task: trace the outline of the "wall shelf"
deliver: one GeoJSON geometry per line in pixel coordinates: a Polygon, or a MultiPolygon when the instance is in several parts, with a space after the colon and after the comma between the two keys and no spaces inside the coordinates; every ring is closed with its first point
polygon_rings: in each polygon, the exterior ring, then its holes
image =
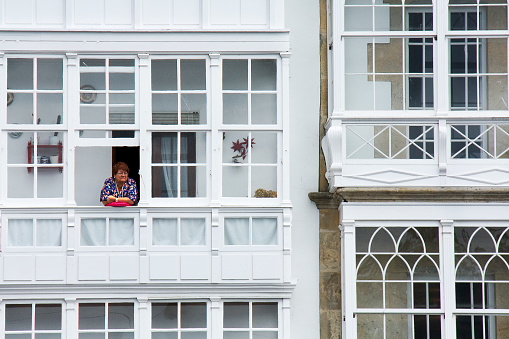
{"type": "MultiPolygon", "coordinates": [[[[59,141],[58,144],[54,145],[42,144],[38,144],[37,147],[39,149],[50,149],[48,150],[56,149],[58,152],[58,164],[38,164],[41,165],[51,165],[49,166],[43,166],[45,167],[54,168],[58,168],[59,172],[62,172],[63,168],[62,167],[62,151],[63,147],[61,141],[59,141]]],[[[29,141],[27,145],[27,158],[28,164],[32,164],[33,162],[32,160],[38,158],[34,154],[34,144],[32,144],[32,141],[29,141]]],[[[33,168],[29,167],[27,169],[30,173],[32,169],[33,168]]]]}

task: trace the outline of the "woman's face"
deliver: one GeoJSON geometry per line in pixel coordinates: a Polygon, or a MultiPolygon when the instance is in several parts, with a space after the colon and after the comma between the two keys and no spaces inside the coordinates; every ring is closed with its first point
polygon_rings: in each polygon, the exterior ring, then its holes
{"type": "Polygon", "coordinates": [[[128,173],[124,170],[119,170],[115,175],[115,181],[118,183],[123,184],[127,181],[128,177],[128,173]]]}

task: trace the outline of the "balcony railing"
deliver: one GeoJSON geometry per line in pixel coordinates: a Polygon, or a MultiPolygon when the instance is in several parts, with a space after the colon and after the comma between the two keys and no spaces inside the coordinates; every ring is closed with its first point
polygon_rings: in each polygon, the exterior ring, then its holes
{"type": "Polygon", "coordinates": [[[331,189],[335,187],[370,186],[505,186],[509,184],[507,164],[509,166],[509,121],[476,121],[435,119],[422,122],[411,122],[407,120],[384,122],[373,122],[332,120],[323,142],[323,147],[327,165],[327,175],[331,189]]]}

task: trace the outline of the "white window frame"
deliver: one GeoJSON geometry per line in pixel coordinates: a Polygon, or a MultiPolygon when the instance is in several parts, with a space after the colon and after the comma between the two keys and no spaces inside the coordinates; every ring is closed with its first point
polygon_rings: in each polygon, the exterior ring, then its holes
{"type": "Polygon", "coordinates": [[[275,212],[270,213],[221,213],[219,219],[219,228],[221,236],[219,249],[223,252],[236,252],[243,251],[256,252],[277,251],[281,251],[283,248],[283,231],[282,214],[275,212]],[[259,219],[261,218],[272,218],[276,219],[277,225],[277,243],[273,245],[256,245],[252,244],[252,219],[259,219]],[[250,245],[225,245],[225,219],[232,218],[248,219],[249,225],[249,237],[250,245]]]}
{"type": "Polygon", "coordinates": [[[2,315],[0,320],[1,328],[0,332],[3,334],[21,334],[30,335],[33,339],[35,334],[40,334],[45,333],[60,334],[61,339],[65,338],[67,326],[66,325],[66,310],[65,305],[62,301],[40,300],[4,300],[0,308],[2,315]],[[5,331],[6,323],[6,311],[7,305],[31,305],[32,309],[32,328],[30,331],[26,330],[22,331],[5,331]],[[60,330],[35,330],[35,309],[38,305],[61,305],[61,326],[60,330]]]}
{"type": "Polygon", "coordinates": [[[282,304],[281,300],[274,299],[270,300],[263,299],[257,300],[244,299],[244,300],[235,299],[229,300],[223,299],[221,305],[221,325],[222,333],[235,331],[246,332],[248,333],[251,339],[253,332],[264,331],[264,330],[278,333],[278,338],[283,338],[283,316],[282,304]],[[265,328],[261,330],[252,326],[253,312],[253,308],[252,310],[253,303],[273,303],[277,304],[278,310],[278,328],[265,328]],[[224,328],[224,303],[247,303],[249,308],[249,327],[245,328],[224,328]]]}
{"type": "Polygon", "coordinates": [[[99,300],[91,299],[83,300],[85,299],[79,299],[76,303],[76,328],[78,336],[83,333],[104,333],[106,337],[108,333],[122,332],[126,332],[133,333],[133,337],[135,338],[140,329],[139,304],[137,300],[129,299],[106,299],[108,300],[103,299],[99,300]],[[80,305],[85,305],[88,304],[104,304],[105,310],[104,321],[104,329],[89,329],[85,330],[79,328],[79,319],[80,305]],[[112,329],[108,328],[109,304],[129,304],[133,303],[133,329],[112,329]]]}
{"type": "Polygon", "coordinates": [[[152,306],[155,304],[177,304],[177,312],[178,316],[177,323],[177,327],[170,329],[161,329],[153,328],[151,324],[148,326],[150,329],[150,334],[157,333],[177,333],[178,337],[180,337],[182,333],[189,332],[205,332],[207,338],[209,338],[212,329],[212,325],[211,304],[210,300],[204,300],[200,299],[192,300],[180,299],[178,300],[152,300],[150,303],[150,321],[152,318],[152,306]],[[189,303],[201,303],[205,304],[206,310],[206,328],[182,328],[181,323],[181,308],[182,304],[187,304],[189,303]]]}

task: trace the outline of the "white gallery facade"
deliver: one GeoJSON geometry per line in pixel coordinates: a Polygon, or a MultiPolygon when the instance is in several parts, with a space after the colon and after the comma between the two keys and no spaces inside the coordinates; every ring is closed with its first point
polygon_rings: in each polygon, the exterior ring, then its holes
{"type": "Polygon", "coordinates": [[[331,29],[329,118],[323,144],[330,192],[340,195],[339,221],[341,232],[342,330],[343,338],[507,338],[509,325],[509,305],[506,298],[509,287],[509,217],[507,199],[509,152],[508,2],[504,0],[339,0],[330,2],[331,29]]]}
{"type": "MultiPolygon", "coordinates": [[[[296,210],[291,193],[290,153],[290,126],[291,106],[290,43],[297,49],[304,44],[297,38],[291,41],[285,15],[303,15],[311,5],[297,9],[280,0],[185,0],[161,1],[133,0],[79,0],[23,1],[1,0],[0,5],[0,187],[1,256],[0,261],[0,338],[162,339],[265,338],[305,338],[318,331],[317,296],[300,302],[298,276],[303,275],[302,286],[310,286],[317,268],[301,266],[292,274],[292,228],[300,226],[299,237],[309,238],[303,226],[317,222],[312,203],[296,210]],[[119,208],[103,207],[98,196],[105,179],[111,176],[111,165],[119,160],[127,163],[139,190],[138,206],[119,208]],[[312,322],[299,324],[299,317],[309,318],[314,313],[312,322]]],[[[300,147],[300,155],[316,156],[316,143],[300,147]]],[[[298,256],[316,257],[318,252],[299,245],[298,256]]],[[[301,128],[316,136],[317,125],[302,122],[301,128]]],[[[297,176],[306,174],[304,169],[296,167],[297,176]]],[[[304,186],[314,186],[314,175],[304,186]]],[[[318,22],[317,8],[311,23],[318,22]]]]}

